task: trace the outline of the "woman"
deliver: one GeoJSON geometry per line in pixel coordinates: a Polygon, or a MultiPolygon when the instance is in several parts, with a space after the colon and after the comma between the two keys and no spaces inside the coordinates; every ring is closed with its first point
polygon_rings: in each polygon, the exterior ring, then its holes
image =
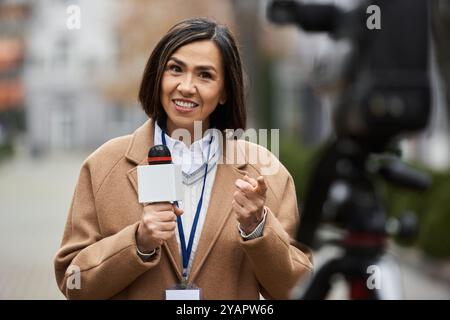
{"type": "MultiPolygon", "coordinates": [[[[69,298],[94,299],[165,299],[172,295],[169,289],[184,286],[201,288],[202,299],[258,299],[260,293],[267,298],[287,299],[290,290],[300,278],[311,270],[312,266],[306,255],[294,245],[291,239],[298,223],[298,213],[293,180],[282,164],[276,174],[261,177],[261,166],[257,163],[249,163],[247,152],[260,152],[263,148],[245,141],[232,141],[233,153],[223,148],[210,128],[220,130],[245,128],[246,116],[244,105],[241,61],[234,38],[226,27],[204,18],[193,18],[175,25],[157,44],[147,63],[139,94],[140,102],[150,119],[132,135],[117,138],[109,141],[87,158],[82,167],[66,226],[61,247],[55,259],[56,278],[61,291],[69,298]],[[158,144],[166,144],[171,151],[174,162],[183,165],[184,200],[178,206],[168,203],[154,203],[143,205],[138,203],[136,169],[138,165],[146,164],[149,147],[158,144]],[[179,131],[187,132],[195,141],[177,140],[179,131]],[[246,160],[237,164],[229,159],[230,155],[241,156],[246,160]],[[195,125],[200,126],[204,137],[195,135],[195,125]]],[[[271,161],[278,161],[270,152],[271,161]]]]}

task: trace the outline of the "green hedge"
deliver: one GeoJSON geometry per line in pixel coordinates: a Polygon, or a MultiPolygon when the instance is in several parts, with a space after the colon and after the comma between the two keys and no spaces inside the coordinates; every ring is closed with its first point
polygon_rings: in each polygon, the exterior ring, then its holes
{"type": "Polygon", "coordinates": [[[317,155],[318,147],[307,147],[297,142],[291,138],[283,137],[282,136],[280,144],[280,160],[290,173],[294,180],[296,188],[296,192],[299,203],[303,202],[308,179],[311,172],[312,166],[317,155]]]}
{"type": "Polygon", "coordinates": [[[13,154],[13,148],[11,144],[0,144],[0,161],[4,160],[5,159],[13,154]]]}
{"type": "Polygon", "coordinates": [[[450,172],[434,172],[428,169],[420,168],[420,170],[427,172],[432,178],[433,183],[429,190],[421,193],[397,188],[390,186],[386,186],[386,194],[388,213],[393,216],[397,216],[406,210],[411,210],[416,213],[419,219],[419,231],[418,236],[413,244],[424,250],[427,254],[437,257],[450,257],[450,172]]]}
{"type": "MultiPolygon", "coordinates": [[[[412,241],[407,242],[398,240],[400,244],[417,246],[429,255],[437,257],[450,257],[450,172],[434,172],[426,168],[415,166],[415,167],[428,173],[432,176],[433,182],[431,187],[428,191],[421,193],[416,192],[391,186],[384,182],[380,184],[382,192],[385,201],[384,204],[389,216],[397,216],[407,210],[415,212],[418,216],[419,220],[419,232],[417,237],[412,241]]],[[[303,202],[308,179],[313,165],[317,159],[317,155],[320,147],[307,147],[292,139],[285,137],[281,139],[280,148],[280,159],[292,175],[295,181],[297,196],[299,203],[303,202]]]]}

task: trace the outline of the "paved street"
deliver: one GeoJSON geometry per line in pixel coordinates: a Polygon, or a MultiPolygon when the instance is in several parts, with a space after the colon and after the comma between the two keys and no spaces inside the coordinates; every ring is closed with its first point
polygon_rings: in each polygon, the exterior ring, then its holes
{"type": "MultiPolygon", "coordinates": [[[[59,246],[66,217],[75,184],[81,164],[86,154],[72,154],[48,156],[38,160],[30,159],[23,155],[0,163],[0,299],[64,299],[57,287],[54,279],[52,259],[59,246]]],[[[416,253],[397,251],[393,254],[400,264],[401,275],[406,299],[450,299],[449,283],[437,280],[428,276],[423,267],[419,267],[420,259],[416,253]]],[[[335,299],[342,299],[345,295],[345,287],[338,284],[330,298],[335,299]]],[[[318,262],[329,254],[323,252],[317,258],[318,262]]]]}
{"type": "Polygon", "coordinates": [[[0,299],[60,299],[64,298],[57,288],[53,271],[52,259],[60,244],[64,224],[78,174],[84,155],[76,154],[69,155],[57,155],[36,160],[21,157],[6,161],[0,164],[0,291],[0,299]]]}
{"type": "MultiPolygon", "coordinates": [[[[395,284],[398,284],[398,290],[388,290],[389,294],[395,294],[395,299],[416,300],[446,300],[450,299],[450,262],[442,263],[432,262],[416,250],[407,248],[401,248],[391,243],[390,245],[380,272],[382,280],[380,285],[381,289],[386,288],[395,288],[395,284]]],[[[333,285],[332,289],[326,299],[339,300],[347,299],[349,292],[349,288],[342,276],[333,277],[333,285]]],[[[327,261],[340,255],[341,253],[340,249],[328,246],[324,247],[314,254],[314,259],[316,271],[327,261]]],[[[305,288],[305,284],[296,290],[302,293],[305,288]]]]}

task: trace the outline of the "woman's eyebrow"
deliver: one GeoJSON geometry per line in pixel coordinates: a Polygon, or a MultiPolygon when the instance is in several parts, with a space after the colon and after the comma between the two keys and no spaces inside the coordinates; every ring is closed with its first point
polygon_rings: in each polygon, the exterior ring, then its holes
{"type": "MultiPolygon", "coordinates": [[[[216,69],[213,66],[209,65],[199,65],[195,67],[195,69],[205,71],[211,70],[217,73],[216,69]]],[[[171,57],[170,56],[169,61],[172,60],[183,67],[186,67],[186,63],[185,63],[181,60],[175,57],[171,57]]]]}

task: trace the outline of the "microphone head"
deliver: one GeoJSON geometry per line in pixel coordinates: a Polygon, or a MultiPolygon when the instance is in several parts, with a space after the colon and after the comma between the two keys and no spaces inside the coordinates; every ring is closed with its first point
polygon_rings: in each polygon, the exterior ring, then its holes
{"type": "Polygon", "coordinates": [[[172,160],[170,151],[167,146],[163,145],[156,145],[152,147],[151,147],[148,153],[148,165],[164,164],[168,164],[172,163],[172,160]]]}

